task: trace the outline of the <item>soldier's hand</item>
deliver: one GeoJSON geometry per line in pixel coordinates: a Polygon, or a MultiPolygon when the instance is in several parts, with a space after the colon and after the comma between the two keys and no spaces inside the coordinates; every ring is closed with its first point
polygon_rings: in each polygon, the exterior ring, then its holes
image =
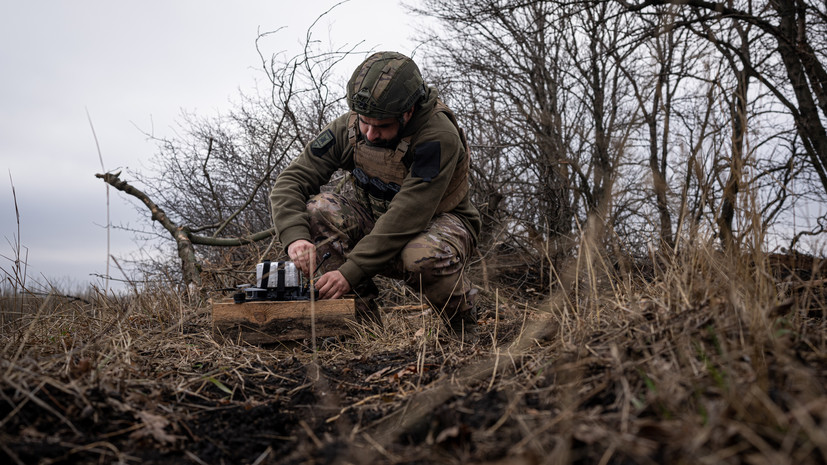
{"type": "Polygon", "coordinates": [[[315,283],[315,287],[319,292],[320,299],[336,299],[347,293],[351,290],[350,284],[338,270],[334,270],[326,273],[319,278],[315,283]]]}
{"type": "Polygon", "coordinates": [[[315,245],[306,240],[301,239],[293,242],[289,245],[287,250],[289,257],[300,271],[306,276],[310,276],[311,272],[315,271],[316,258],[315,255],[315,245]]]}

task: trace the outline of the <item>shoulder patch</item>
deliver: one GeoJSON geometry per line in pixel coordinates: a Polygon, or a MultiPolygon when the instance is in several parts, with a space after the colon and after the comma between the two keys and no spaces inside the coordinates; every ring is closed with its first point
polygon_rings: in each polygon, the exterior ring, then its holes
{"type": "Polygon", "coordinates": [[[414,150],[414,158],[412,168],[412,176],[422,178],[425,182],[429,182],[439,174],[441,159],[441,146],[439,141],[429,141],[417,145],[414,150]]]}
{"type": "Polygon", "coordinates": [[[310,145],[311,152],[315,155],[320,157],[326,154],[329,150],[335,143],[335,138],[332,131],[329,129],[327,129],[318,136],[310,145]]]}

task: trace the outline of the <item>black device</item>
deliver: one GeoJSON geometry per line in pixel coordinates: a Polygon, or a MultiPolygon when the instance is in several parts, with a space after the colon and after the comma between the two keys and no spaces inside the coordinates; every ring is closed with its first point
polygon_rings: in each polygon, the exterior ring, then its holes
{"type": "MultiPolygon", "coordinates": [[[[301,272],[292,261],[280,261],[274,262],[266,260],[257,265],[255,286],[246,285],[240,286],[241,290],[233,295],[234,302],[239,304],[248,301],[286,301],[311,300],[310,282],[304,279],[301,272]]],[[[329,252],[324,254],[321,261],[315,270],[330,256],[329,252]]],[[[318,300],[318,291],[314,289],[312,297],[318,300]]]]}
{"type": "Polygon", "coordinates": [[[266,260],[256,266],[256,280],[254,286],[246,286],[233,296],[235,303],[243,303],[247,301],[285,301],[310,300],[309,282],[305,283],[301,272],[292,261],[281,261],[273,262],[266,260]]]}

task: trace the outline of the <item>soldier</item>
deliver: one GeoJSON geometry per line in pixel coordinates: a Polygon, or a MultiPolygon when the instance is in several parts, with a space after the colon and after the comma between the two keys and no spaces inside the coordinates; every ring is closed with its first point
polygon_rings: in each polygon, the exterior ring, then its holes
{"type": "Polygon", "coordinates": [[[321,299],[335,299],[351,292],[356,295],[357,319],[382,322],[375,299],[379,292],[371,277],[379,274],[400,279],[423,295],[453,331],[467,340],[475,340],[477,322],[472,289],[463,269],[475,246],[481,225],[478,211],[469,200],[469,154],[466,140],[451,111],[438,97],[436,89],[426,86],[416,64],[409,58],[396,52],[380,52],[370,56],[354,72],[347,86],[347,100],[350,111],[331,122],[279,176],[270,195],[273,216],[280,240],[286,246],[289,257],[304,274],[309,275],[319,265],[323,274],[315,283],[321,299]],[[351,173],[355,194],[320,193],[320,189],[339,168],[351,173]]]}

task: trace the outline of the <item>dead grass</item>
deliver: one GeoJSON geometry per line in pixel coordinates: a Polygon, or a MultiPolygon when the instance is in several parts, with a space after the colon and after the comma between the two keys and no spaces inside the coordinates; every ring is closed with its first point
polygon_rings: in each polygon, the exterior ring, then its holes
{"type": "MultiPolygon", "coordinates": [[[[783,272],[764,255],[735,260],[700,247],[668,261],[659,261],[650,279],[620,274],[599,256],[582,250],[575,261],[556,270],[556,284],[549,289],[498,288],[494,278],[480,295],[482,342],[472,347],[450,338],[432,313],[417,308],[418,298],[386,281],[385,328],[358,328],[350,339],[319,341],[301,341],[269,348],[216,342],[211,333],[209,306],[169,290],[155,289],[116,298],[93,293],[83,301],[57,296],[2,296],[0,344],[0,455],[5,463],[105,462],[208,463],[686,463],[814,464],[827,462],[827,374],[824,273],[813,260],[806,278],[783,272]]],[[[486,268],[494,277],[498,270],[491,262],[486,268]]]]}

